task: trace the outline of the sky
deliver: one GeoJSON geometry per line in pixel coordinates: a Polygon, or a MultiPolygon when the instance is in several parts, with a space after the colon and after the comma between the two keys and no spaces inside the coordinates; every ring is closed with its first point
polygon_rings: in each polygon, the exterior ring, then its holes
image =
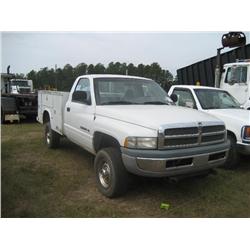
{"type": "MultiPolygon", "coordinates": [[[[39,70],[44,67],[53,68],[56,66],[61,68],[68,63],[75,67],[78,63],[94,64],[101,63],[107,66],[111,61],[116,62],[134,63],[136,66],[140,63],[147,64],[158,62],[162,68],[168,70],[175,76],[177,69],[191,64],[209,57],[216,55],[216,49],[221,46],[221,36],[229,31],[223,32],[176,32],[172,33],[166,32],[155,32],[147,33],[143,32],[121,33],[116,32],[100,33],[96,32],[86,33],[67,32],[63,33],[55,32],[2,32],[2,51],[1,55],[2,63],[1,72],[6,72],[7,65],[11,65],[10,69],[12,73],[22,73],[26,74],[32,70],[39,70]]],[[[250,37],[249,32],[245,32],[247,39],[247,43],[249,43],[250,37]]],[[[223,52],[227,52],[226,48],[223,52]]]]}

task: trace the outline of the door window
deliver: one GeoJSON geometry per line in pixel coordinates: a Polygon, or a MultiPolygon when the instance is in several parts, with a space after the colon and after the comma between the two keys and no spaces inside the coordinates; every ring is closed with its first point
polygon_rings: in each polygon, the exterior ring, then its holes
{"type": "Polygon", "coordinates": [[[81,79],[80,79],[76,86],[75,91],[83,91],[90,92],[90,86],[89,79],[83,78],[81,79]]]}
{"type": "Polygon", "coordinates": [[[247,67],[245,66],[237,66],[235,67],[229,67],[227,71],[226,78],[225,82],[231,84],[229,85],[234,85],[236,83],[246,83],[247,79],[247,67]]]}
{"type": "Polygon", "coordinates": [[[88,100],[90,104],[91,102],[90,87],[90,84],[89,79],[85,78],[81,78],[78,82],[74,91],[74,92],[78,91],[76,92],[82,92],[80,91],[86,92],[87,96],[87,100],[88,100]]]}
{"type": "Polygon", "coordinates": [[[187,107],[192,108],[193,108],[197,109],[195,101],[192,94],[190,90],[184,89],[176,89],[172,92],[178,96],[178,100],[176,104],[179,106],[187,107]]]}

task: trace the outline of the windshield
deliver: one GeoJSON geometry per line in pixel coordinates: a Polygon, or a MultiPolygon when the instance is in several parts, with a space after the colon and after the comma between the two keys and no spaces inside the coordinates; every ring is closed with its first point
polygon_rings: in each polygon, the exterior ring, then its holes
{"type": "Polygon", "coordinates": [[[224,91],[209,89],[196,89],[194,90],[201,105],[203,109],[221,109],[236,108],[240,108],[240,105],[236,99],[231,96],[228,92],[224,91]]]}
{"type": "Polygon", "coordinates": [[[16,86],[25,87],[29,87],[28,82],[29,81],[22,81],[14,80],[16,81],[11,81],[11,86],[16,86]]]}
{"type": "Polygon", "coordinates": [[[130,78],[95,78],[94,81],[96,101],[96,105],[119,105],[142,104],[147,104],[164,105],[172,103],[171,99],[167,95],[165,91],[155,82],[151,80],[130,78]]]}
{"type": "Polygon", "coordinates": [[[228,68],[225,82],[230,84],[231,85],[235,84],[236,83],[246,83],[247,79],[247,67],[245,66],[236,66],[228,68]]]}

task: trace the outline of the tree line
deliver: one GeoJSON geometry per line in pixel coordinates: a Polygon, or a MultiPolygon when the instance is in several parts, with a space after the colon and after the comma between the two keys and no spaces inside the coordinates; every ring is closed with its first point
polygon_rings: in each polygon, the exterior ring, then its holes
{"type": "Polygon", "coordinates": [[[110,62],[106,68],[102,63],[95,64],[97,65],[81,63],[74,67],[67,63],[63,68],[53,68],[49,69],[48,67],[43,68],[38,71],[32,70],[27,74],[27,78],[33,80],[34,88],[37,89],[56,89],[60,91],[69,91],[74,81],[78,76],[88,74],[113,74],[128,75],[139,76],[153,79],[163,87],[163,88],[168,89],[170,85],[174,83],[176,79],[174,79],[172,74],[168,70],[164,69],[157,63],[153,63],[149,65],[139,64],[137,66],[131,63],[127,64],[118,62],[110,62]]]}

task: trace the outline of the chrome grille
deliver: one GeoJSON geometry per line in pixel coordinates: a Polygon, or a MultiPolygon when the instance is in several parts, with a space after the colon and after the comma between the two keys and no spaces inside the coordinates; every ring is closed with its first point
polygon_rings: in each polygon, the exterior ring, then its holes
{"type": "Polygon", "coordinates": [[[159,131],[159,136],[158,145],[160,149],[169,148],[167,149],[182,148],[193,147],[201,145],[206,145],[220,143],[225,141],[226,137],[226,133],[225,126],[220,124],[206,124],[198,123],[194,125],[187,124],[187,126],[179,127],[171,127],[161,128],[159,131]]]}
{"type": "Polygon", "coordinates": [[[223,131],[225,130],[225,126],[223,125],[214,125],[212,126],[205,126],[202,128],[202,132],[205,133],[209,133],[214,132],[223,131]]]}
{"type": "Polygon", "coordinates": [[[173,146],[180,145],[189,144],[187,145],[192,144],[196,144],[197,142],[198,135],[197,137],[181,138],[170,138],[170,139],[168,138],[164,140],[164,146],[173,146]]]}
{"type": "Polygon", "coordinates": [[[165,130],[165,134],[166,136],[170,135],[168,136],[175,135],[180,135],[193,134],[197,134],[198,132],[198,127],[189,127],[185,128],[173,128],[167,129],[165,130]]]}
{"type": "Polygon", "coordinates": [[[19,88],[19,93],[24,94],[30,93],[31,92],[29,88],[19,88]]]}

